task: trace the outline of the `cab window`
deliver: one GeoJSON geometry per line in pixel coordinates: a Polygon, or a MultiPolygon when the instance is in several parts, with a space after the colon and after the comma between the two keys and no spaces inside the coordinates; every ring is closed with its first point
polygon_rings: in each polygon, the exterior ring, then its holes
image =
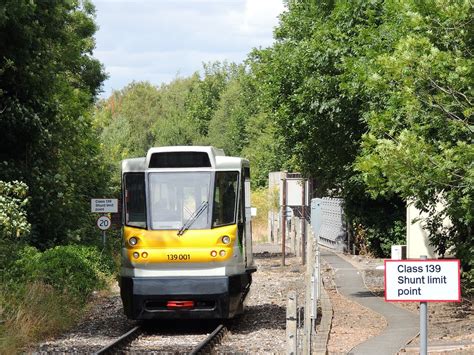
{"type": "Polygon", "coordinates": [[[141,228],[146,228],[146,213],[145,190],[145,184],[144,173],[128,173],[124,175],[124,203],[125,209],[124,216],[126,225],[141,228]]]}
{"type": "Polygon", "coordinates": [[[214,227],[223,225],[234,224],[235,222],[236,207],[238,194],[238,182],[239,172],[216,172],[213,214],[213,225],[214,227]]]}

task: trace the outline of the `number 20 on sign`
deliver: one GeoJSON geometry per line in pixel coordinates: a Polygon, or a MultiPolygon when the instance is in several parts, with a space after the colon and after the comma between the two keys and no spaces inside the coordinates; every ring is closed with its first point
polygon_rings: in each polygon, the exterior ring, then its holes
{"type": "Polygon", "coordinates": [[[385,260],[385,300],[389,302],[405,302],[409,301],[424,302],[459,302],[461,298],[460,287],[460,261],[457,259],[439,259],[435,260],[385,260]]]}
{"type": "Polygon", "coordinates": [[[107,216],[100,216],[97,220],[97,222],[96,223],[98,228],[104,231],[110,228],[111,224],[111,219],[107,216]]]}

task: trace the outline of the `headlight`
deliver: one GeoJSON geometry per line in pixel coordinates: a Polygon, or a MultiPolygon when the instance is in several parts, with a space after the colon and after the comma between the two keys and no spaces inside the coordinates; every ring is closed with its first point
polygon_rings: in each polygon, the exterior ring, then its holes
{"type": "Polygon", "coordinates": [[[231,240],[229,236],[226,235],[222,237],[222,242],[225,244],[229,244],[231,240]]]}
{"type": "Polygon", "coordinates": [[[139,258],[139,253],[138,252],[134,252],[133,255],[134,258],[137,259],[139,258]]]}
{"type": "Polygon", "coordinates": [[[130,246],[134,246],[138,243],[138,239],[135,237],[131,237],[128,241],[128,242],[130,246]]]}
{"type": "Polygon", "coordinates": [[[226,251],[224,250],[220,250],[219,254],[222,258],[223,257],[226,255],[226,251]]]}

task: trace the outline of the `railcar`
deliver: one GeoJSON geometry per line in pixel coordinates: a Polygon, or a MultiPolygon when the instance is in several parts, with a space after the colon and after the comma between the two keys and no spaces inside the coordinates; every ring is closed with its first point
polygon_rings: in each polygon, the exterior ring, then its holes
{"type": "Polygon", "coordinates": [[[195,146],[175,146],[171,147],[155,147],[148,150],[146,157],[122,160],[122,196],[123,204],[122,263],[119,283],[125,313],[128,318],[139,320],[169,318],[187,319],[192,318],[227,319],[243,312],[243,305],[252,281],[252,274],[256,269],[253,262],[250,215],[250,171],[248,159],[226,156],[222,150],[213,147],[195,146]]]}

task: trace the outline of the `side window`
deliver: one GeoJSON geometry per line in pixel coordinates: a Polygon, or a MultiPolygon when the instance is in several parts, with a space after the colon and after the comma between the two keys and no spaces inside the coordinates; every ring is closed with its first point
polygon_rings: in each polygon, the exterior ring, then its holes
{"type": "Polygon", "coordinates": [[[236,205],[238,194],[238,182],[239,172],[217,172],[215,182],[214,204],[213,211],[213,227],[235,223],[236,205]]]}
{"type": "Polygon", "coordinates": [[[142,228],[146,228],[146,211],[145,188],[145,184],[144,173],[128,173],[124,175],[124,196],[123,196],[125,203],[125,224],[130,226],[142,228]]]}

